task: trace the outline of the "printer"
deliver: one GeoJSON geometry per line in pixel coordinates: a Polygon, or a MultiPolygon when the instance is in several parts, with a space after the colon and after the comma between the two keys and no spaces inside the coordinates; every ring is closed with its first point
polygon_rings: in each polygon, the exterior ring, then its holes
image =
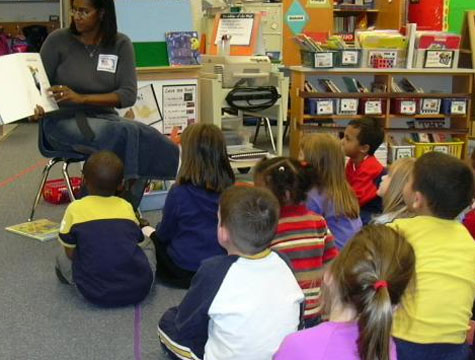
{"type": "Polygon", "coordinates": [[[242,86],[253,87],[269,85],[269,78],[272,71],[272,65],[268,56],[232,56],[210,55],[202,55],[201,59],[202,67],[202,72],[222,75],[223,88],[232,88],[242,86]]]}

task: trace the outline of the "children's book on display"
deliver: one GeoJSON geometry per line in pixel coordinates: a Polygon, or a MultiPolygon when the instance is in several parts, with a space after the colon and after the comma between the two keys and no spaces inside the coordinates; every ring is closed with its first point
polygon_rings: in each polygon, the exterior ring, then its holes
{"type": "Polygon", "coordinates": [[[195,31],[181,31],[179,32],[168,32],[165,34],[168,56],[170,65],[196,65],[200,64],[200,42],[198,38],[198,33],[195,31]]]}
{"type": "Polygon", "coordinates": [[[0,125],[7,124],[33,115],[36,105],[40,105],[47,113],[58,109],[56,102],[53,98],[49,96],[47,89],[51,87],[40,56],[38,53],[17,53],[1,56],[0,60],[0,125]]]}

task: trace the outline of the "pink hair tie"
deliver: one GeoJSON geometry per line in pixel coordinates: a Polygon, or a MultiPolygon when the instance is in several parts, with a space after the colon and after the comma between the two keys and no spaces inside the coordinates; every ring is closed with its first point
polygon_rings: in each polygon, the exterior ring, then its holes
{"type": "Polygon", "coordinates": [[[383,280],[380,280],[376,281],[373,285],[373,286],[376,291],[381,288],[386,287],[387,289],[388,285],[387,282],[383,280]]]}

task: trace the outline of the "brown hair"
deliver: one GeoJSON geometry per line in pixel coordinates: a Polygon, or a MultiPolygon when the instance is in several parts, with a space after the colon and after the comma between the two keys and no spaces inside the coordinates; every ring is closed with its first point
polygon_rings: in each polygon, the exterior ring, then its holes
{"type": "Polygon", "coordinates": [[[463,161],[452,156],[438,152],[430,152],[423,155],[416,161],[413,173],[413,182],[412,187],[414,191],[419,191],[426,199],[430,210],[434,216],[445,219],[453,219],[463,210],[470,205],[474,196],[474,178],[473,171],[463,161]]]}
{"type": "Polygon", "coordinates": [[[403,235],[384,225],[368,225],[359,232],[346,245],[331,265],[330,273],[336,294],[329,294],[331,289],[324,287],[324,295],[325,307],[329,307],[328,300],[330,296],[339,298],[343,306],[349,305],[356,310],[359,335],[357,342],[359,355],[362,360],[389,360],[393,307],[401,302],[402,295],[415,275],[415,256],[414,251],[403,235]],[[386,281],[387,285],[379,288],[374,287],[377,281],[386,281]]]}
{"type": "Polygon", "coordinates": [[[268,247],[275,234],[279,217],[279,204],[276,198],[269,190],[262,188],[239,186],[232,186],[225,190],[220,197],[220,215],[221,225],[225,227],[229,232],[234,245],[241,251],[246,254],[252,255],[260,252],[268,247]]]}
{"type": "Polygon", "coordinates": [[[276,196],[279,201],[280,205],[297,205],[306,200],[307,193],[315,181],[315,174],[311,166],[302,163],[294,159],[283,157],[275,157],[268,159],[263,159],[254,167],[254,181],[258,177],[262,177],[266,187],[276,196]],[[289,199],[286,198],[290,195],[289,199]]]}
{"type": "Polygon", "coordinates": [[[352,219],[359,217],[359,206],[358,201],[345,176],[345,156],[341,144],[335,137],[328,134],[312,134],[304,137],[301,147],[305,160],[309,162],[315,170],[316,174],[316,180],[315,184],[319,192],[325,194],[327,198],[327,203],[323,206],[334,206],[336,215],[345,216],[352,219]]]}
{"type": "Polygon", "coordinates": [[[383,196],[383,213],[389,213],[402,210],[405,208],[407,209],[403,196],[403,189],[405,185],[409,180],[411,174],[414,168],[415,160],[414,158],[403,158],[405,159],[400,159],[395,162],[389,167],[388,174],[391,178],[388,188],[383,196]]]}
{"type": "Polygon", "coordinates": [[[220,129],[213,124],[197,123],[188,126],[184,131],[181,138],[182,146],[182,161],[180,169],[177,176],[177,184],[180,185],[188,183],[216,192],[221,192],[226,188],[234,183],[235,177],[228,158],[226,148],[224,137],[220,129]]]}

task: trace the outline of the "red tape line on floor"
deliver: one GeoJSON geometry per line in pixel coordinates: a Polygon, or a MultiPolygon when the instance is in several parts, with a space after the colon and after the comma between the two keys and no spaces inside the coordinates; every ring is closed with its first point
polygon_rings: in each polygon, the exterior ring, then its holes
{"type": "Polygon", "coordinates": [[[46,159],[42,159],[35,164],[29,167],[10,177],[2,181],[0,181],[0,188],[4,187],[12,183],[22,177],[34,171],[38,168],[45,166],[48,160],[46,159]]]}

